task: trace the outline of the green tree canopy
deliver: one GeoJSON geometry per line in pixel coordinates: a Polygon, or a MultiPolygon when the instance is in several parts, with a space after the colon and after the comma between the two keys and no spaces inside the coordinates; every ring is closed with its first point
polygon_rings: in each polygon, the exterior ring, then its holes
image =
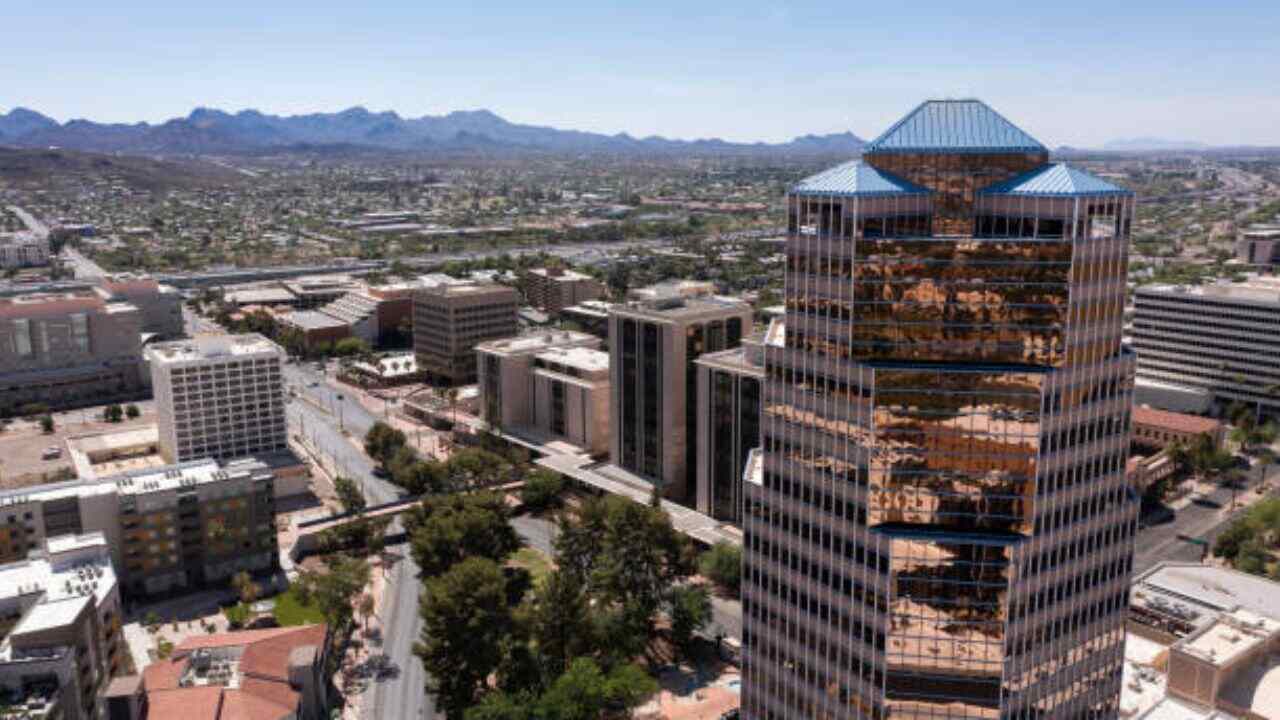
{"type": "Polygon", "coordinates": [[[522,546],[520,539],[510,523],[507,508],[501,497],[487,493],[471,495],[458,494],[428,499],[405,515],[406,526],[409,530],[411,551],[423,577],[438,576],[466,558],[481,557],[501,563],[522,546]]]}

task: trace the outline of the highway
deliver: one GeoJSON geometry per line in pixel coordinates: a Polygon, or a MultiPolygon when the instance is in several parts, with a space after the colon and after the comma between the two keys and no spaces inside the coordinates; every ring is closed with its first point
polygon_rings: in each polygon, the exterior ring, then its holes
{"type": "Polygon", "coordinates": [[[29,231],[33,233],[42,239],[48,237],[49,233],[48,227],[24,209],[18,206],[11,205],[7,208],[22,221],[29,231]]]}

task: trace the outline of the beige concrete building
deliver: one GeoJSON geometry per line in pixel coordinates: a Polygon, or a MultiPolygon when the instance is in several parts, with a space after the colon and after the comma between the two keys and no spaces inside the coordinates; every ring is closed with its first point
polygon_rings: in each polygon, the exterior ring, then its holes
{"type": "Polygon", "coordinates": [[[182,313],[182,296],[175,288],[162,284],[151,278],[125,275],[105,279],[97,286],[110,295],[111,301],[129,303],[138,309],[140,316],[141,332],[153,335],[161,339],[171,339],[183,336],[185,332],[182,313]]]}
{"type": "Polygon", "coordinates": [[[611,430],[611,457],[614,464],[646,482],[659,484],[668,498],[692,501],[695,495],[697,456],[697,405],[696,360],[705,353],[734,348],[751,331],[752,307],[739,299],[710,296],[685,298],[678,295],[613,307],[610,314],[611,430]]]}
{"type": "Polygon", "coordinates": [[[126,672],[128,652],[121,633],[122,614],[121,597],[106,540],[100,532],[86,535],[65,535],[49,540],[29,558],[0,566],[0,667],[0,713],[3,717],[81,719],[95,718],[97,696],[110,677],[126,672]]]}
{"type": "Polygon", "coordinates": [[[434,378],[454,384],[462,384],[474,381],[476,374],[476,346],[480,343],[514,336],[517,332],[517,312],[520,302],[519,292],[512,288],[495,284],[457,284],[423,288],[415,291],[413,315],[414,349],[420,368],[434,378]]]}
{"type": "Polygon", "coordinates": [[[557,267],[528,269],[521,279],[521,285],[529,304],[553,315],[559,314],[563,309],[586,301],[595,300],[605,296],[606,290],[604,285],[590,276],[573,270],[557,267]]]}
{"type": "Polygon", "coordinates": [[[1217,708],[1236,713],[1252,711],[1255,698],[1264,700],[1259,710],[1266,708],[1280,711],[1280,673],[1268,673],[1274,663],[1268,659],[1280,650],[1280,621],[1242,608],[1221,615],[1206,626],[1179,641],[1170,648],[1167,693],[1172,696],[1209,708],[1217,708]],[[1246,685],[1245,692],[1231,692],[1234,685],[1246,685]],[[1252,672],[1264,668],[1262,673],[1252,672]],[[1247,678],[1256,674],[1262,677],[1247,678]],[[1247,699],[1248,705],[1240,704],[1247,699]]]}
{"type": "Polygon", "coordinates": [[[188,340],[155,345],[148,348],[160,433],[160,452],[171,462],[182,462],[199,458],[227,459],[286,450],[288,445],[284,405],[284,387],[281,370],[286,354],[279,346],[259,334],[235,336],[203,336],[188,340]]]}
{"type": "Polygon", "coordinates": [[[102,403],[108,400],[136,398],[144,389],[144,378],[141,372],[141,317],[137,308],[129,303],[110,302],[97,290],[79,290],[0,298],[0,404],[12,407],[35,402],[57,407],[102,403]]]}
{"type": "Polygon", "coordinates": [[[597,455],[607,454],[609,439],[609,355],[599,350],[601,340],[588,334],[566,331],[539,331],[514,338],[483,343],[477,346],[482,415],[487,422],[511,433],[529,433],[539,440],[562,440],[597,455]]]}

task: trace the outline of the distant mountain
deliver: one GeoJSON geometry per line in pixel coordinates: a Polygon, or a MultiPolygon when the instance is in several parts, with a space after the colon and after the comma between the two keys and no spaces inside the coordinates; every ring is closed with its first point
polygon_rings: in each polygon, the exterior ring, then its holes
{"type": "Polygon", "coordinates": [[[1143,137],[1139,138],[1120,139],[1111,141],[1104,144],[1101,149],[1109,151],[1122,152],[1155,151],[1192,151],[1210,149],[1209,145],[1197,142],[1189,141],[1172,140],[1157,138],[1143,137]]]}
{"type": "Polygon", "coordinates": [[[60,147],[87,151],[168,154],[212,154],[270,152],[297,146],[319,147],[333,145],[409,151],[452,151],[456,150],[560,152],[639,153],[691,152],[713,154],[857,154],[865,142],[850,132],[820,136],[807,135],[783,144],[733,143],[718,139],[685,141],[654,137],[638,139],[624,133],[612,135],[512,123],[487,110],[457,111],[445,115],[404,118],[392,111],[375,113],[358,106],[339,112],[284,116],[269,115],[250,109],[232,114],[215,108],[196,108],[188,116],[156,124],[103,124],[77,119],[63,124],[23,107],[0,116],[0,142],[25,147],[60,147]]]}

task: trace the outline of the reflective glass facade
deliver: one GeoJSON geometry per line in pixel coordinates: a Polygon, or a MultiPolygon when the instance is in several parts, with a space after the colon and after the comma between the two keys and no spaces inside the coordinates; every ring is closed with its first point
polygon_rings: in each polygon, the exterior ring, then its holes
{"type": "Polygon", "coordinates": [[[750,718],[1117,718],[1127,597],[1138,502],[1124,484],[1134,359],[1119,344],[1133,196],[1122,191],[1057,195],[987,194],[983,189],[1042,165],[1044,154],[987,152],[867,154],[862,161],[932,191],[927,194],[794,191],[788,198],[785,345],[766,349],[762,405],[763,477],[747,486],[744,504],[744,716],[750,718]]]}

